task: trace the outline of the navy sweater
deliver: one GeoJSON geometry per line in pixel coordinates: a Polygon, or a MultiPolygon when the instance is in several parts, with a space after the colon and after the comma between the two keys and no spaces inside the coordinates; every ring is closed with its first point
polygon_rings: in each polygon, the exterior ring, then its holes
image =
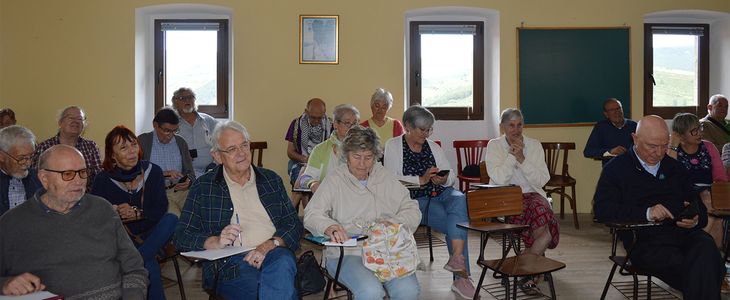
{"type": "Polygon", "coordinates": [[[634,121],[626,119],[624,125],[620,130],[611,124],[609,120],[603,120],[596,123],[588,139],[583,153],[585,157],[601,157],[606,152],[619,145],[629,149],[633,146],[633,140],[630,134],[635,132],[637,125],[638,124],[634,121]]]}

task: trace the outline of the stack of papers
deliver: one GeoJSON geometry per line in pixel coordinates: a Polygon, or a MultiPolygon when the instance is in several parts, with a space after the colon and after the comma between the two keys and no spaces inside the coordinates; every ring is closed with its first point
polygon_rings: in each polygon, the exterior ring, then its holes
{"type": "Polygon", "coordinates": [[[407,189],[419,189],[420,187],[420,185],[415,183],[408,182],[406,181],[400,180],[400,183],[404,185],[407,189]]]}
{"type": "Polygon", "coordinates": [[[199,259],[207,260],[211,261],[231,256],[249,251],[255,249],[254,247],[244,247],[231,246],[221,249],[197,251],[182,252],[181,255],[188,257],[199,259]]]}
{"type": "Polygon", "coordinates": [[[0,295],[0,300],[48,300],[63,299],[63,297],[54,294],[47,291],[40,291],[20,296],[8,296],[0,295]]]}

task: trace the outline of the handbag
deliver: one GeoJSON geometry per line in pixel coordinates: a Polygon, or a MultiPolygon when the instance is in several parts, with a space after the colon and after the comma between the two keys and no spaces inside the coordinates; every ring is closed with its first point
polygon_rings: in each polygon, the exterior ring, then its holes
{"type": "Polygon", "coordinates": [[[297,262],[297,269],[296,280],[298,291],[299,289],[300,294],[305,295],[313,294],[321,292],[324,288],[326,283],[324,275],[312,251],[310,250],[303,253],[299,258],[297,262]]]}
{"type": "Polygon", "coordinates": [[[402,224],[378,222],[372,224],[365,229],[365,233],[369,237],[363,242],[362,253],[362,260],[365,267],[372,271],[381,282],[385,282],[393,279],[405,277],[414,273],[419,263],[419,259],[416,243],[412,233],[402,224]]]}

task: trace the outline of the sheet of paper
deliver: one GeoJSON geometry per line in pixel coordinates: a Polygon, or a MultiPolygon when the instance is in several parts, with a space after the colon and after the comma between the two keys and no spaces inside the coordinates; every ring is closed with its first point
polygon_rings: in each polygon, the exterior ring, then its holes
{"type": "Polygon", "coordinates": [[[212,250],[196,251],[182,252],[181,255],[188,257],[207,260],[215,260],[231,256],[249,251],[255,249],[254,247],[244,248],[246,247],[238,247],[230,246],[225,248],[212,250]]]}
{"type": "Polygon", "coordinates": [[[46,291],[41,291],[37,292],[21,296],[8,296],[0,295],[0,300],[34,300],[53,299],[57,297],[61,300],[61,298],[54,294],[50,292],[46,291]]]}
{"type": "Polygon", "coordinates": [[[326,246],[350,247],[357,247],[357,242],[359,238],[364,238],[367,236],[361,235],[351,235],[352,237],[351,239],[343,243],[329,242],[330,238],[327,236],[315,236],[309,235],[304,237],[305,239],[326,246]]]}
{"type": "Polygon", "coordinates": [[[343,243],[329,242],[331,241],[324,242],[323,245],[328,246],[348,247],[353,247],[357,246],[357,239],[353,238],[350,238],[352,239],[346,241],[343,243]]]}
{"type": "Polygon", "coordinates": [[[513,186],[510,184],[472,184],[471,186],[474,188],[497,188],[513,186]]]}

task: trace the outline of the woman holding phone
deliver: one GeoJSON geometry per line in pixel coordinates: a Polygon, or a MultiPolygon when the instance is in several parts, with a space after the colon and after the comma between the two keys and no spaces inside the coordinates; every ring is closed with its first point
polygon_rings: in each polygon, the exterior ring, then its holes
{"type": "Polygon", "coordinates": [[[160,167],[147,161],[141,160],[142,154],[137,137],[126,126],[120,125],[113,128],[107,135],[105,141],[105,154],[102,166],[104,171],[98,175],[92,187],[91,194],[100,196],[108,200],[116,210],[125,225],[127,232],[143,258],[145,266],[149,273],[150,285],[149,283],[148,299],[165,299],[164,289],[162,285],[159,265],[156,259],[156,255],[168,242],[174,232],[178,218],[173,214],[168,213],[168,201],[165,190],[164,177],[160,167]]]}
{"type": "Polygon", "coordinates": [[[428,139],[432,132],[435,119],[434,115],[427,109],[421,106],[412,106],[403,113],[403,123],[406,129],[406,133],[388,140],[385,147],[384,166],[396,175],[399,180],[415,185],[419,188],[409,188],[411,198],[417,200],[423,217],[421,222],[445,234],[450,257],[444,268],[454,273],[453,291],[463,298],[472,299],[475,292],[474,284],[469,277],[469,266],[466,228],[456,227],[457,222],[469,222],[465,195],[452,187],[456,182],[455,172],[447,172],[451,167],[441,147],[433,141],[428,139]]]}

